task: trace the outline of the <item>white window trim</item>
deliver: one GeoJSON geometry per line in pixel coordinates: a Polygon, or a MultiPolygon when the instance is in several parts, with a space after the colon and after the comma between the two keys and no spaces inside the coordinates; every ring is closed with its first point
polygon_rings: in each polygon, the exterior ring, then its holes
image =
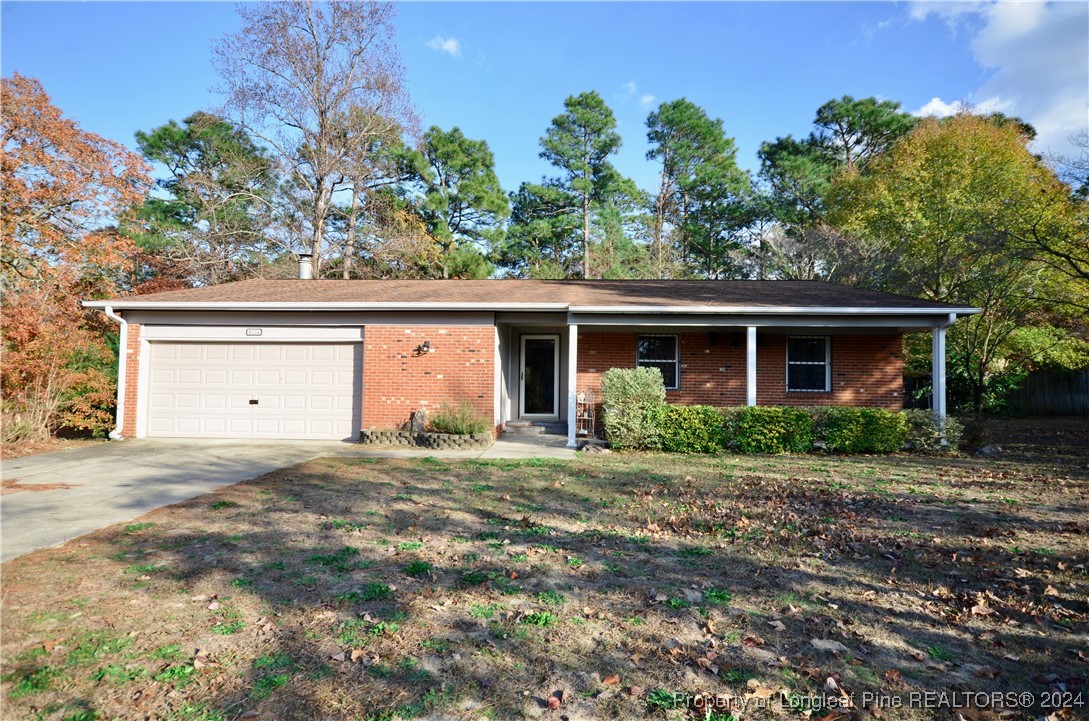
{"type": "Polygon", "coordinates": [[[636,346],[636,367],[645,367],[640,365],[641,361],[645,363],[673,363],[675,366],[675,386],[665,386],[665,390],[679,390],[680,386],[680,373],[681,369],[679,336],[675,334],[638,334],[636,346]],[[664,358],[662,359],[640,359],[638,344],[640,339],[646,337],[673,338],[674,340],[675,357],[671,359],[664,358]]]}
{"type": "MultiPolygon", "coordinates": [[[[786,389],[788,393],[831,393],[831,336],[805,335],[791,335],[786,338],[785,359],[786,363],[785,372],[786,389]],[[825,346],[825,382],[823,390],[790,388],[790,341],[797,338],[803,338],[807,339],[820,338],[824,340],[825,346]]],[[[797,361],[796,365],[817,365],[817,362],[807,362],[797,361]]]]}

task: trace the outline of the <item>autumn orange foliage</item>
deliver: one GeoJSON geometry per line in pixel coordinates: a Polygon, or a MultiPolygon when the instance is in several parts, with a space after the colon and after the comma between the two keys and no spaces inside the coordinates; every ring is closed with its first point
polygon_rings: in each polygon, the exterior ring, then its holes
{"type": "Polygon", "coordinates": [[[42,436],[64,427],[100,432],[108,428],[112,415],[114,380],[109,369],[115,359],[105,333],[113,331],[79,306],[80,298],[118,295],[126,289],[126,268],[131,267],[135,249],[130,239],[115,229],[130,218],[151,187],[150,170],[141,158],[117,143],[85,131],[54,106],[39,81],[17,74],[3,80],[0,89],[2,156],[0,160],[0,295],[4,308],[0,334],[4,353],[0,376],[4,440],[42,436]]]}

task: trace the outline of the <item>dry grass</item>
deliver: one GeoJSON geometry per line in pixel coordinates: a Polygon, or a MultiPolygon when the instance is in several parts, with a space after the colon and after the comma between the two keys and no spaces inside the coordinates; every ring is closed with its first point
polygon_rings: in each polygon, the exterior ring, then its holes
{"type": "MultiPolygon", "coordinates": [[[[789,705],[848,696],[856,709],[818,711],[811,718],[865,718],[864,693],[908,700],[910,691],[1031,692],[1036,707],[960,710],[963,718],[1037,718],[1046,691],[1071,693],[1047,698],[1089,701],[1089,428],[1083,424],[1018,429],[1001,460],[956,458],[591,456],[572,461],[316,460],[211,494],[10,562],[3,567],[3,718],[72,719],[269,719],[514,718],[706,718],[701,705],[714,696],[739,718],[801,718],[789,705]],[[692,708],[671,706],[676,694],[707,695],[692,708]]],[[[879,710],[881,718],[957,718],[952,710],[879,710]]],[[[1084,717],[1083,706],[1059,712],[1054,718],[1084,717]]]]}

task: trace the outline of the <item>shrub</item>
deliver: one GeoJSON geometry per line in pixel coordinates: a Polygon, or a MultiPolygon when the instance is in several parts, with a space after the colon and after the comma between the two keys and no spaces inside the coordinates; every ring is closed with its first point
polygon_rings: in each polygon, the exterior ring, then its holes
{"type": "Polygon", "coordinates": [[[660,369],[644,367],[630,369],[612,368],[603,374],[601,386],[604,422],[606,437],[615,447],[636,449],[655,447],[658,441],[656,418],[658,408],[663,404],[665,397],[664,384],[660,369]]]}
{"type": "Polygon", "coordinates": [[[724,431],[724,418],[721,412],[710,406],[684,406],[664,404],[655,411],[655,424],[658,430],[658,447],[665,451],[683,453],[714,453],[723,449],[725,444],[724,431]]]}
{"type": "Polygon", "coordinates": [[[491,421],[468,402],[462,401],[457,407],[444,402],[434,414],[428,416],[428,426],[433,432],[460,435],[481,434],[489,431],[492,426],[491,421]]]}
{"type": "Polygon", "coordinates": [[[906,421],[901,414],[882,409],[831,406],[814,409],[816,436],[823,441],[826,450],[843,453],[888,453],[898,451],[903,447],[907,433],[906,421]]]}
{"type": "Polygon", "coordinates": [[[904,410],[901,414],[905,421],[906,443],[911,450],[925,453],[955,450],[960,442],[963,431],[963,425],[955,417],[947,417],[945,424],[945,438],[948,444],[943,447],[941,430],[932,412],[925,409],[904,410]]]}
{"type": "Polygon", "coordinates": [[[814,424],[812,415],[805,410],[787,407],[763,406],[734,408],[728,412],[725,427],[728,442],[742,452],[753,453],[805,452],[811,450],[814,438],[814,424]]]}

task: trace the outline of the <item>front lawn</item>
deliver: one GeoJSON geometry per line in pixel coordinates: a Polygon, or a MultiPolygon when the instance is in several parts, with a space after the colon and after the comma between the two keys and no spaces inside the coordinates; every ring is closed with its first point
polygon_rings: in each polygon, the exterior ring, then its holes
{"type": "MultiPolygon", "coordinates": [[[[869,718],[862,702],[909,703],[913,691],[1028,693],[1033,703],[1024,711],[881,708],[880,718],[1035,718],[1051,711],[1042,702],[1089,702],[1089,435],[1084,422],[1020,434],[998,461],[973,458],[605,455],[566,461],[315,460],[160,511],[3,565],[3,706],[5,718],[305,719],[480,718],[703,718],[712,697],[739,718],[869,718]]],[[[1054,718],[1085,717],[1084,704],[1054,718]]],[[[985,696],[946,696],[978,706],[985,696]]]]}

